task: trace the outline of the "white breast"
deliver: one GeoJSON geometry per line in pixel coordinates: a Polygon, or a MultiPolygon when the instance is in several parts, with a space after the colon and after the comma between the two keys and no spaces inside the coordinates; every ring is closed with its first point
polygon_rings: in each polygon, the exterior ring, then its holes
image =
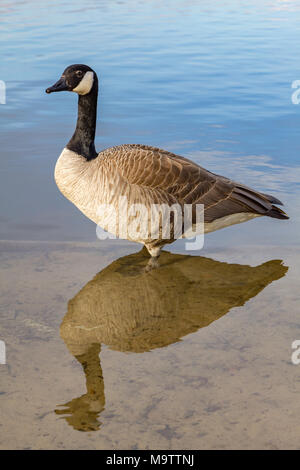
{"type": "Polygon", "coordinates": [[[118,179],[118,175],[110,175],[113,181],[108,181],[105,165],[101,165],[101,157],[88,161],[83,157],[65,148],[57,161],[55,169],[55,180],[58,187],[64,196],[68,199],[92,221],[104,227],[106,222],[107,215],[99,210],[99,206],[106,204],[114,204],[115,199],[117,198],[116,189],[122,190],[122,183],[118,179]]]}

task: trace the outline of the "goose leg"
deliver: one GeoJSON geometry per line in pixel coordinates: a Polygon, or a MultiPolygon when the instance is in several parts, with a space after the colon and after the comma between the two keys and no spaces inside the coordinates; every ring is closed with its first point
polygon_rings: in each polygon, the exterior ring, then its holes
{"type": "Polygon", "coordinates": [[[159,268],[159,257],[151,257],[148,262],[145,268],[145,272],[150,272],[151,270],[159,268]]]}
{"type": "Polygon", "coordinates": [[[156,245],[147,245],[147,244],[145,245],[150,255],[154,258],[158,258],[160,255],[161,250],[161,246],[156,245]]]}

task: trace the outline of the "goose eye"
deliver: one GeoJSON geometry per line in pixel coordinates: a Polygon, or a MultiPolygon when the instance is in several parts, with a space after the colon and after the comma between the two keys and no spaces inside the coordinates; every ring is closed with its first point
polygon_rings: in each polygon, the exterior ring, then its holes
{"type": "Polygon", "coordinates": [[[76,75],[79,77],[82,77],[83,73],[81,70],[77,70],[79,71],[76,71],[76,75]]]}

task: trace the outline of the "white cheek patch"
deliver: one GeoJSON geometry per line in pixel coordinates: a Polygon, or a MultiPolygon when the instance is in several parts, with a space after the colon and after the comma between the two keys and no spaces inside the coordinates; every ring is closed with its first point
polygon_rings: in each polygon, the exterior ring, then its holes
{"type": "Polygon", "coordinates": [[[77,86],[77,87],[72,90],[72,91],[77,93],[80,95],[84,95],[88,94],[91,90],[93,85],[94,79],[94,73],[90,71],[87,71],[84,76],[80,82],[77,86]]]}

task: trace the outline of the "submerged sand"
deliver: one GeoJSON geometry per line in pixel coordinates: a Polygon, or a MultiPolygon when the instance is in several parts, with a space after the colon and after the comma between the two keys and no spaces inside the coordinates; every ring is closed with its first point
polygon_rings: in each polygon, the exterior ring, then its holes
{"type": "Polygon", "coordinates": [[[231,250],[221,247],[201,253],[202,258],[163,253],[159,269],[145,272],[147,261],[144,253],[131,253],[139,248],[124,242],[80,243],[2,242],[0,243],[1,315],[0,339],[5,341],[7,349],[7,365],[0,365],[0,449],[232,449],[276,449],[299,448],[299,416],[300,366],[293,365],[291,343],[300,338],[299,315],[299,253],[295,247],[241,247],[231,250]]]}

